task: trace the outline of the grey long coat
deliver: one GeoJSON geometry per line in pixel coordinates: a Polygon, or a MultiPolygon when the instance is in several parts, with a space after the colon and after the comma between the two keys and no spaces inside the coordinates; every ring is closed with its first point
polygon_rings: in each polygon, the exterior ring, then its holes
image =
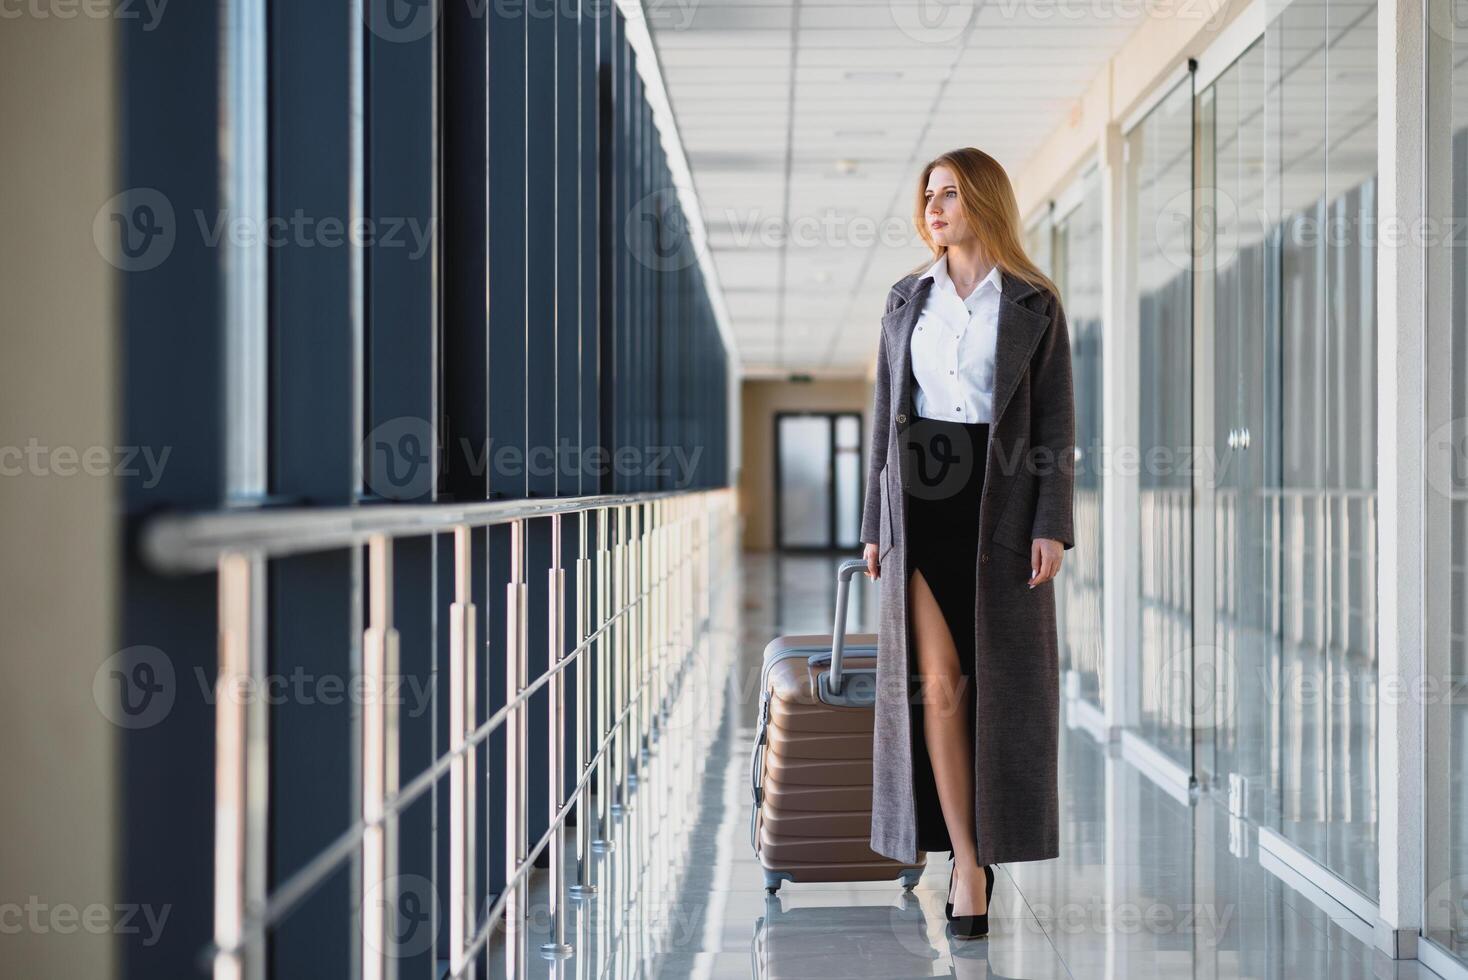
{"type": "MultiPolygon", "coordinates": [[[[979,865],[1058,857],[1058,644],[1054,580],[1029,589],[1031,539],[1052,538],[1073,549],[1074,405],[1070,348],[1065,315],[1058,297],[1005,273],[998,320],[992,421],[980,515],[975,604],[975,829],[979,865]]],[[[861,539],[879,545],[881,599],[874,740],[873,806],[870,845],[877,853],[908,863],[916,862],[917,836],[912,726],[908,707],[916,695],[908,613],[906,488],[912,482],[900,440],[915,414],[909,341],[933,279],[912,274],[894,284],[889,295],[879,338],[872,437],[861,539]]],[[[926,752],[918,730],[916,751],[926,752]]]]}

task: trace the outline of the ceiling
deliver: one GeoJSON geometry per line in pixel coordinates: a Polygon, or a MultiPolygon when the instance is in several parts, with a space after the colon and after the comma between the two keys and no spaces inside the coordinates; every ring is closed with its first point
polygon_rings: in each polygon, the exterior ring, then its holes
{"type": "Polygon", "coordinates": [[[922,162],[955,145],[977,145],[1015,174],[1059,124],[1117,47],[1139,24],[1136,4],[1113,10],[1110,2],[946,0],[702,0],[672,4],[646,0],[644,7],[693,182],[744,373],[748,375],[795,372],[866,374],[874,358],[877,326],[888,287],[927,256],[910,222],[915,177],[922,162]]]}

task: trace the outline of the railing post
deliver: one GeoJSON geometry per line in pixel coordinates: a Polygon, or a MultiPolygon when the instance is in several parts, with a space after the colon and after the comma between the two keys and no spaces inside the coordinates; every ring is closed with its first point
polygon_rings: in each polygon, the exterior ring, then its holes
{"type": "Polygon", "coordinates": [[[639,503],[629,507],[630,534],[628,551],[629,573],[629,591],[624,601],[632,604],[629,610],[630,623],[627,633],[627,695],[629,742],[628,772],[625,785],[635,790],[641,779],[644,758],[643,731],[643,685],[642,657],[645,646],[645,563],[644,559],[645,537],[643,530],[643,505],[639,503]]]}
{"type": "MultiPolygon", "coordinates": [[[[450,768],[450,824],[449,955],[451,976],[474,976],[473,964],[466,962],[465,950],[475,930],[476,802],[475,796],[476,750],[471,747],[454,758],[450,768]]],[[[476,690],[476,609],[472,602],[471,531],[467,526],[454,527],[454,601],[450,608],[450,748],[459,748],[477,725],[476,690]]]]}
{"type": "Polygon", "coordinates": [[[629,645],[628,634],[628,616],[624,614],[629,592],[628,571],[629,560],[628,533],[628,507],[619,505],[616,509],[616,541],[613,547],[612,572],[613,614],[616,618],[612,630],[612,718],[619,719],[613,724],[612,757],[615,796],[610,807],[614,818],[620,818],[629,808],[628,790],[629,786],[625,728],[621,723],[622,714],[626,707],[627,695],[626,651],[629,645]]]}
{"type": "Polygon", "coordinates": [[[214,942],[218,949],[212,965],[213,980],[251,980],[264,976],[263,943],[258,936],[245,936],[246,913],[265,899],[268,732],[260,683],[264,678],[262,560],[248,554],[232,553],[221,556],[217,569],[218,669],[216,684],[214,918],[214,942]]]}
{"type": "MultiPolygon", "coordinates": [[[[505,723],[506,768],[505,773],[506,807],[505,874],[516,879],[505,904],[506,943],[504,960],[506,977],[515,980],[521,976],[525,965],[523,921],[526,915],[526,884],[523,878],[516,877],[527,853],[526,747],[528,731],[525,703],[511,709],[505,723]]],[[[526,518],[511,522],[510,579],[506,586],[506,700],[511,702],[523,692],[527,671],[527,587],[524,577],[526,518]]]]}
{"type": "Polygon", "coordinates": [[[548,697],[548,726],[549,782],[547,798],[548,812],[547,822],[551,835],[549,843],[549,894],[548,909],[552,930],[551,939],[540,947],[541,954],[551,960],[570,956],[573,950],[565,941],[565,924],[562,909],[562,897],[565,885],[564,862],[564,826],[556,828],[556,822],[564,797],[564,750],[563,743],[565,700],[564,694],[565,672],[558,669],[564,658],[564,571],[561,566],[562,542],[562,516],[554,513],[551,517],[551,566],[548,572],[549,646],[547,663],[550,674],[548,697]]]}
{"type": "Polygon", "coordinates": [[[384,802],[396,793],[399,785],[398,710],[387,692],[396,690],[394,683],[399,667],[398,633],[393,626],[393,572],[391,539],[377,534],[368,544],[368,578],[369,626],[364,634],[362,671],[365,700],[362,712],[362,818],[365,825],[361,845],[361,864],[363,905],[361,955],[363,980],[394,980],[397,958],[392,952],[391,914],[397,906],[396,881],[397,870],[396,817],[384,814],[384,802]]]}
{"type": "MultiPolygon", "coordinates": [[[[578,514],[578,556],[576,564],[576,604],[575,631],[576,645],[581,651],[576,664],[576,736],[575,769],[578,782],[586,775],[590,753],[588,743],[591,737],[588,715],[590,701],[587,688],[594,671],[589,668],[594,656],[592,649],[583,646],[590,632],[589,628],[592,594],[589,584],[592,564],[588,554],[589,523],[593,512],[585,509],[578,514]]],[[[589,868],[595,810],[586,805],[593,792],[589,781],[576,800],[576,882],[567,889],[570,897],[580,900],[590,898],[598,890],[590,880],[589,868]]]]}
{"type": "MultiPolygon", "coordinates": [[[[612,689],[612,666],[615,627],[606,628],[612,599],[613,555],[610,534],[611,509],[599,507],[597,526],[597,622],[601,632],[597,641],[596,678],[597,721],[595,741],[599,746],[611,730],[608,722],[612,689]]],[[[603,753],[597,764],[597,781],[598,838],[592,843],[595,851],[606,852],[615,846],[610,831],[611,817],[612,776],[608,766],[608,754],[603,753]]]]}

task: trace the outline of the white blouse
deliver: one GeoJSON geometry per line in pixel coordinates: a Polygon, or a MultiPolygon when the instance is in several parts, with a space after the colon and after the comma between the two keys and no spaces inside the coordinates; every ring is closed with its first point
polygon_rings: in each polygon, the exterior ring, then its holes
{"type": "Polygon", "coordinates": [[[959,298],[948,274],[946,253],[925,274],[934,278],[910,341],[912,371],[917,384],[914,394],[914,409],[919,416],[971,423],[992,421],[994,366],[1002,280],[997,264],[966,298],[959,298]]]}

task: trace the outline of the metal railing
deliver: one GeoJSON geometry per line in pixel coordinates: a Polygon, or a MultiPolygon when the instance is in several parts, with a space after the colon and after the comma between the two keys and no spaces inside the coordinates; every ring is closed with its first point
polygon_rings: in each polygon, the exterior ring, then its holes
{"type": "Polygon", "coordinates": [[[397,906],[397,818],[447,774],[449,781],[448,961],[451,978],[471,977],[497,923],[504,918],[506,976],[522,975],[526,953],[523,931],[530,869],[548,851],[550,937],[540,950],[549,959],[568,956],[561,896],[592,894],[588,855],[609,842],[615,814],[640,776],[644,740],[667,710],[668,686],[708,630],[710,595],[733,547],[733,489],[725,488],[444,505],[401,505],[244,511],[154,518],[144,529],[141,548],[152,566],[164,572],[217,571],[219,691],[261,681],[265,667],[263,582],[269,559],[347,547],[366,548],[366,608],[359,681],[366,692],[382,692],[399,671],[399,640],[393,621],[393,550],[396,539],[439,534],[453,536],[453,588],[449,612],[449,747],[422,772],[400,785],[397,706],[386,696],[365,697],[360,719],[360,818],[292,875],[266,888],[269,732],[264,705],[221,695],[216,702],[214,940],[207,954],[215,980],[263,977],[266,933],[349,861],[358,861],[361,895],[360,967],[363,978],[392,978],[397,972],[388,917],[397,906]],[[481,720],[476,699],[479,642],[470,531],[504,523],[511,529],[504,646],[505,703],[481,720]],[[504,729],[505,882],[483,916],[476,916],[477,755],[493,732],[504,729]],[[526,537],[532,519],[550,522],[548,667],[534,679],[528,676],[526,537]],[[528,712],[530,699],[544,688],[548,699],[548,809],[545,833],[528,841],[528,712]],[[565,649],[566,569],[562,567],[562,535],[566,517],[576,519],[574,646],[565,649]],[[576,666],[574,751],[563,744],[567,675],[576,666]],[[575,882],[567,889],[563,827],[576,814],[575,882]],[[568,793],[564,766],[569,755],[577,779],[568,793]]]}

